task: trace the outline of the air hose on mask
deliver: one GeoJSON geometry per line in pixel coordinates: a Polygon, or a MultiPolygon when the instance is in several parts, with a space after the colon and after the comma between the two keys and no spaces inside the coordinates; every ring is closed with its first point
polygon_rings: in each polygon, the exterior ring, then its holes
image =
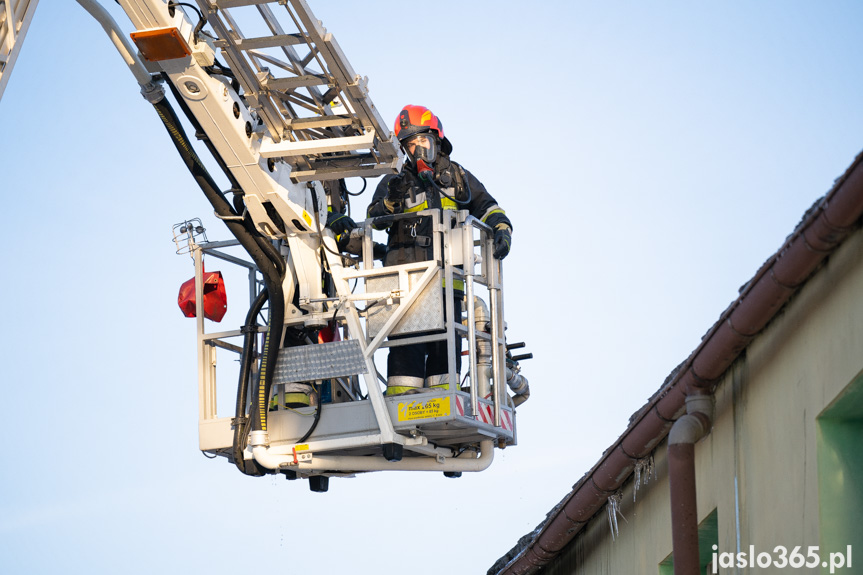
{"type": "MultiPolygon", "coordinates": [[[[472,200],[472,193],[466,173],[462,172],[462,178],[468,193],[467,200],[459,200],[447,194],[435,181],[433,169],[424,161],[420,159],[417,162],[417,173],[420,179],[429,183],[443,196],[457,204],[469,204],[472,200]]],[[[456,165],[458,170],[460,168],[456,165]]]]}
{"type": "MultiPolygon", "coordinates": [[[[263,351],[257,397],[251,415],[251,429],[266,431],[268,400],[272,385],[273,371],[280,346],[280,337],[284,321],[285,305],[282,283],[286,270],[285,262],[274,246],[257,232],[249,219],[241,217],[223,195],[193,149],[173,109],[167,99],[163,99],[154,105],[183,161],[219,217],[249,255],[262,274],[269,297],[269,326],[263,351]]],[[[190,120],[197,129],[197,123],[192,116],[190,120]]]]}

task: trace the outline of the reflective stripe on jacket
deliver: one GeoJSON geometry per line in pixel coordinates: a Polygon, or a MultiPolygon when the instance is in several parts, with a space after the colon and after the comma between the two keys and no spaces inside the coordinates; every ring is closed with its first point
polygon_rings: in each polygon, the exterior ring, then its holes
{"type": "MultiPolygon", "coordinates": [[[[492,227],[502,223],[512,226],[504,211],[475,176],[455,162],[451,162],[447,156],[443,155],[435,165],[435,180],[448,197],[442,196],[434,186],[421,180],[412,165],[405,165],[401,173],[384,177],[378,184],[367,213],[369,218],[390,214],[384,202],[388,196],[401,202],[401,213],[412,213],[431,208],[456,209],[467,209],[470,214],[492,227]]],[[[385,266],[429,260],[432,256],[431,236],[433,227],[428,215],[396,221],[388,230],[388,252],[384,262],[385,266]]]]}

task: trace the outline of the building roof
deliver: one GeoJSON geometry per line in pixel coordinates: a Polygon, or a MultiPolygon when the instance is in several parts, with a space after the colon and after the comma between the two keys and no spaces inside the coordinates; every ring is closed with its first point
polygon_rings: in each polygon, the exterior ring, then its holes
{"type": "Polygon", "coordinates": [[[813,274],[823,262],[857,226],[863,211],[863,151],[843,174],[835,181],[832,189],[812,205],[778,251],[770,257],[741,289],[738,298],[732,302],[702,339],[700,344],[668,377],[656,393],[631,418],[625,431],[603,454],[600,459],[547,514],[545,519],[534,531],[523,536],[514,547],[488,570],[488,575],[524,575],[538,572],[553,560],[630,477],[638,461],[646,458],[667,435],[674,421],[684,413],[688,390],[701,389],[712,391],[741,353],[813,274]]]}

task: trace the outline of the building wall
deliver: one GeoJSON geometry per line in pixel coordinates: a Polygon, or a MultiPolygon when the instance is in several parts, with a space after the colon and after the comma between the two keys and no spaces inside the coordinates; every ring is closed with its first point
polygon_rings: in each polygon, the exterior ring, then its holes
{"type": "MultiPolygon", "coordinates": [[[[863,382],[863,232],[851,235],[736,362],[717,389],[713,431],[696,446],[696,457],[699,521],[717,509],[718,552],[751,551],[773,553],[776,546],[784,546],[789,552],[798,544],[805,555],[808,546],[823,545],[819,521],[818,416],[858,378],[863,382]]],[[[606,513],[600,512],[544,572],[551,575],[578,574],[659,573],[659,565],[672,551],[666,452],[667,442],[663,442],[653,455],[657,473],[646,486],[642,485],[633,504],[633,480],[623,487],[621,511],[626,520],[618,519],[619,534],[613,541],[606,513]]],[[[719,569],[721,573],[774,573],[788,570],[758,567],[751,569],[719,569]]],[[[863,549],[859,549],[859,565],[853,571],[863,573],[863,549]]],[[[859,393],[845,393],[858,403],[859,393]]],[[[862,484],[863,478],[845,478],[862,484]]]]}

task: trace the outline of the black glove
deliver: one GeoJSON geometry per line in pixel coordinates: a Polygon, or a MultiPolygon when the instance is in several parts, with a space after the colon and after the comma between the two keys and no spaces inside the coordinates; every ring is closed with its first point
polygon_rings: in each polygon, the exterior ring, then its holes
{"type": "Polygon", "coordinates": [[[403,173],[390,180],[387,185],[387,192],[381,203],[382,203],[385,212],[389,214],[397,214],[403,212],[405,199],[409,185],[406,174],[403,173]]]}
{"type": "Polygon", "coordinates": [[[358,226],[350,217],[345,214],[334,212],[330,212],[327,218],[326,227],[330,228],[337,237],[345,233],[349,234],[351,230],[357,228],[358,226]]]}
{"type": "Polygon", "coordinates": [[[393,195],[389,195],[384,198],[382,202],[387,213],[392,214],[402,213],[403,209],[403,198],[399,196],[393,195]]]}
{"type": "Polygon", "coordinates": [[[493,256],[497,259],[503,259],[508,255],[511,245],[511,228],[507,225],[503,223],[499,223],[495,228],[493,243],[493,256]]]}

